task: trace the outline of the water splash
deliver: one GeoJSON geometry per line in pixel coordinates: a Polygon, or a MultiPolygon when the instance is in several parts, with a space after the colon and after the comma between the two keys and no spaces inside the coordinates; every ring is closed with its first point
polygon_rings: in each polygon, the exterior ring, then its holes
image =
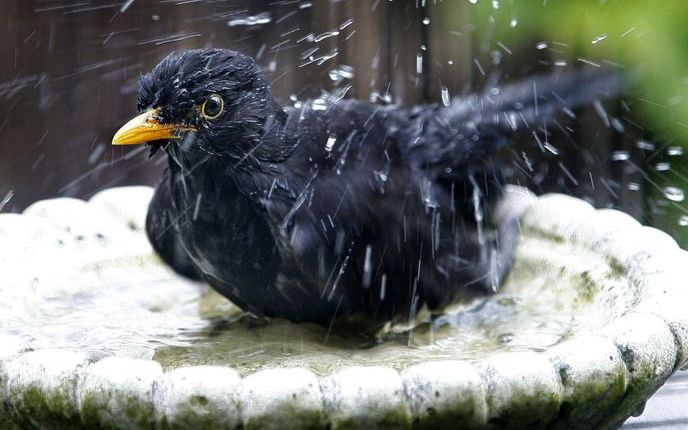
{"type": "Polygon", "coordinates": [[[685,198],[684,191],[680,188],[672,186],[666,186],[662,191],[665,197],[669,200],[675,202],[682,202],[685,198]]]}
{"type": "Polygon", "coordinates": [[[611,160],[614,161],[626,161],[630,159],[630,155],[629,151],[623,150],[617,150],[619,151],[614,151],[611,156],[611,160]]]}
{"type": "Polygon", "coordinates": [[[333,82],[338,83],[343,82],[341,81],[353,79],[354,75],[354,68],[349,65],[341,64],[329,70],[328,76],[333,82]]]}
{"type": "Polygon", "coordinates": [[[442,86],[441,91],[441,97],[443,105],[448,107],[451,103],[449,92],[448,88],[446,86],[442,86]]]}
{"type": "Polygon", "coordinates": [[[253,26],[266,24],[272,22],[271,16],[268,12],[264,12],[256,15],[245,16],[232,19],[227,22],[228,27],[243,26],[253,26]]]}
{"type": "Polygon", "coordinates": [[[603,41],[608,38],[608,35],[605,33],[603,33],[599,35],[592,39],[591,43],[594,45],[599,43],[603,41]]]}

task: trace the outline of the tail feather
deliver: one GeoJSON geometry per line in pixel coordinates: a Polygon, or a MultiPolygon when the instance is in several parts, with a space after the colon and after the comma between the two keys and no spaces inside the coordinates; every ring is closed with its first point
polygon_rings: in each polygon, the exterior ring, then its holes
{"type": "Polygon", "coordinates": [[[614,70],[597,68],[539,76],[500,87],[489,88],[481,93],[462,98],[455,98],[444,114],[445,120],[452,124],[474,124],[479,131],[489,128],[493,131],[500,130],[506,132],[512,132],[535,127],[551,121],[556,113],[566,109],[572,109],[601,100],[620,96],[626,91],[626,80],[622,74],[614,70]]]}
{"type": "Polygon", "coordinates": [[[405,149],[408,159],[425,169],[432,169],[444,176],[447,171],[454,176],[461,167],[489,157],[495,150],[511,142],[514,134],[539,127],[552,121],[558,112],[622,95],[626,88],[626,80],[623,74],[609,69],[598,68],[571,72],[565,72],[533,77],[523,81],[496,87],[492,86],[479,93],[452,99],[450,106],[430,108],[426,106],[415,108],[410,114],[417,119],[409,123],[406,129],[408,145],[405,149]]]}

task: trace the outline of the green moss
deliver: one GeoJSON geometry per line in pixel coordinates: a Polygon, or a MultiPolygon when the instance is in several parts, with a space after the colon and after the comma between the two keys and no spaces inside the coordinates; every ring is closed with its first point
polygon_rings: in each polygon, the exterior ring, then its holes
{"type": "Polygon", "coordinates": [[[215,429],[220,428],[224,429],[235,428],[240,428],[241,426],[238,416],[231,416],[229,411],[217,408],[204,396],[197,395],[190,398],[188,402],[177,405],[171,422],[169,417],[163,417],[161,424],[162,428],[174,430],[197,429],[215,429]]]}
{"type": "Polygon", "coordinates": [[[614,278],[618,279],[626,276],[628,272],[625,266],[619,261],[613,257],[609,257],[608,262],[610,269],[610,275],[614,278]]]}
{"type": "Polygon", "coordinates": [[[151,429],[154,425],[153,405],[147,402],[143,402],[135,396],[117,395],[117,393],[103,392],[87,396],[83,399],[81,407],[83,422],[89,427],[102,428],[117,427],[121,426],[130,429],[151,429]],[[111,416],[108,411],[108,407],[115,403],[124,403],[122,410],[127,419],[126,421],[119,417],[111,416]],[[116,420],[116,422],[109,422],[112,420],[116,420]]]}
{"type": "Polygon", "coordinates": [[[35,427],[43,427],[48,424],[50,428],[63,429],[81,428],[81,424],[75,402],[69,397],[68,393],[69,387],[63,387],[49,393],[36,386],[31,386],[23,388],[19,391],[12,394],[11,400],[14,406],[18,422],[35,427]]]}
{"type": "Polygon", "coordinates": [[[585,303],[592,303],[599,289],[599,287],[586,270],[580,274],[580,282],[575,284],[577,291],[577,301],[585,303]]]}
{"type": "Polygon", "coordinates": [[[559,244],[567,242],[564,237],[560,235],[547,231],[539,229],[533,229],[529,230],[534,234],[533,235],[553,242],[559,244]]]}
{"type": "Polygon", "coordinates": [[[488,397],[488,410],[494,411],[496,408],[497,415],[489,420],[487,428],[492,429],[516,429],[539,428],[548,428],[549,424],[555,419],[558,413],[560,405],[560,398],[558,394],[547,390],[536,390],[533,392],[513,392],[509,400],[509,404],[499,409],[496,405],[492,405],[488,397]]]}
{"type": "Polygon", "coordinates": [[[36,412],[43,411],[49,412],[55,414],[64,415],[68,417],[75,414],[76,412],[71,400],[61,393],[52,393],[52,396],[48,396],[37,387],[31,386],[23,392],[23,406],[28,409],[32,409],[36,412]]]}
{"type": "Polygon", "coordinates": [[[440,430],[447,429],[447,430],[459,428],[469,430],[483,427],[476,422],[476,416],[477,406],[474,401],[462,403],[450,409],[443,409],[439,411],[431,407],[422,412],[419,417],[414,420],[413,428],[422,429],[436,429],[440,430]]]}
{"type": "Polygon", "coordinates": [[[364,428],[389,429],[398,429],[411,428],[412,423],[408,411],[404,408],[397,408],[399,409],[382,411],[378,414],[366,414],[359,417],[352,417],[344,419],[339,419],[333,420],[333,429],[344,430],[356,430],[364,428]]]}
{"type": "Polygon", "coordinates": [[[590,428],[597,428],[603,421],[609,417],[609,412],[619,404],[624,395],[626,387],[626,373],[621,367],[615,375],[603,374],[595,374],[585,381],[577,381],[573,384],[574,379],[570,368],[561,366],[560,372],[565,387],[572,390],[561,407],[556,421],[551,424],[551,429],[590,428]]]}
{"type": "Polygon", "coordinates": [[[631,380],[621,400],[612,408],[613,414],[608,414],[600,428],[617,428],[647,399],[660,387],[664,379],[661,375],[657,375],[654,365],[647,362],[641,365],[637,365],[629,366],[629,370],[632,375],[631,380]]]}
{"type": "Polygon", "coordinates": [[[271,415],[264,417],[254,417],[244,425],[244,429],[249,430],[256,430],[268,428],[274,428],[276,419],[279,423],[279,428],[295,428],[307,430],[316,430],[329,428],[325,415],[322,411],[308,411],[295,407],[287,407],[285,408],[280,408],[279,415],[271,415]]]}
{"type": "Polygon", "coordinates": [[[21,428],[10,412],[10,408],[6,401],[0,401],[0,429],[17,430],[21,428]]]}
{"type": "Polygon", "coordinates": [[[94,399],[90,397],[83,400],[81,409],[82,419],[84,423],[88,426],[96,428],[102,427],[103,417],[102,409],[102,405],[94,399]]]}

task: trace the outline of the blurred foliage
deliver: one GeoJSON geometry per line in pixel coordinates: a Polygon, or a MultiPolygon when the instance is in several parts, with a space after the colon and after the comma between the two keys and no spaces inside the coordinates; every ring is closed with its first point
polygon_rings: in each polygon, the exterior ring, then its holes
{"type": "Polygon", "coordinates": [[[681,195],[688,190],[688,161],[684,155],[667,157],[667,149],[675,145],[688,146],[688,24],[688,0],[480,0],[475,8],[477,31],[483,41],[479,50],[497,49],[499,43],[514,47],[529,43],[535,44],[528,49],[547,49],[552,64],[584,67],[584,63],[627,70],[632,92],[627,99],[634,121],[659,142],[657,151],[646,159],[643,172],[648,188],[646,214],[649,222],[673,235],[685,249],[688,245],[688,211],[681,195]],[[670,165],[670,169],[654,167],[663,164],[670,165]]]}
{"type": "Polygon", "coordinates": [[[683,142],[688,142],[688,24],[688,1],[682,0],[649,1],[645,0],[530,0],[496,1],[483,0],[478,3],[479,24],[482,32],[507,45],[537,36],[544,38],[554,60],[559,56],[569,64],[576,62],[591,62],[612,67],[621,67],[631,71],[633,94],[638,102],[634,104],[643,118],[647,118],[653,128],[681,137],[683,142]]]}

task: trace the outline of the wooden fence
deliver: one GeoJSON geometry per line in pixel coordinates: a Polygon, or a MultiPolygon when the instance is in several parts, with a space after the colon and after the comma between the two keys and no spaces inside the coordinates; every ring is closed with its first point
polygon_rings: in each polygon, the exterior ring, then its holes
{"type": "MultiPolygon", "coordinates": [[[[61,195],[85,197],[106,186],[137,183],[154,184],[161,173],[161,159],[150,163],[141,149],[110,148],[109,141],[119,125],[134,113],[136,80],[170,51],[207,46],[228,47],[256,56],[273,81],[273,93],[284,103],[349,86],[348,96],[381,101],[388,99],[406,105],[439,101],[443,90],[454,96],[479,87],[489,78],[499,74],[503,81],[551,68],[549,51],[536,49],[537,38],[523,42],[495,41],[477,31],[475,6],[463,0],[259,1],[124,0],[120,2],[7,0],[0,3],[0,53],[3,59],[0,76],[0,199],[12,197],[3,210],[18,210],[36,199],[61,195]]],[[[581,111],[578,120],[564,126],[570,129],[551,138],[561,152],[556,157],[538,152],[530,135],[506,156],[523,163],[523,152],[535,163],[535,171],[517,178],[539,191],[562,190],[586,197],[599,206],[617,205],[640,217],[644,212],[642,196],[643,181],[632,171],[614,164],[611,153],[621,150],[634,151],[633,133],[618,133],[604,125],[593,108],[581,111]],[[637,181],[641,190],[629,190],[629,182],[637,181]]],[[[614,104],[606,107],[613,114],[618,107],[614,104]]]]}

